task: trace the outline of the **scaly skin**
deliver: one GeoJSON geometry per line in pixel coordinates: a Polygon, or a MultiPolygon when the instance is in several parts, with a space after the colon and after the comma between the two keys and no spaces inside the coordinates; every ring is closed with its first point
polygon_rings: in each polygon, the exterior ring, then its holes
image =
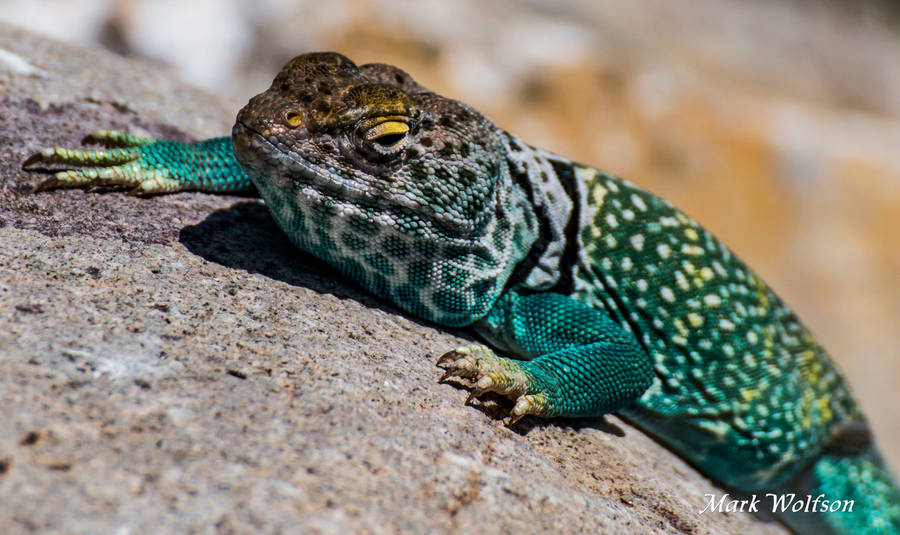
{"type": "Polygon", "coordinates": [[[231,136],[188,145],[103,131],[95,137],[114,148],[95,152],[48,149],[29,160],[95,167],[59,173],[40,189],[124,184],[140,195],[190,190],[221,192],[258,190],[279,225],[295,245],[318,256],[367,289],[416,316],[447,326],[472,326],[494,349],[481,345],[452,350],[438,360],[446,375],[472,379],[474,396],[493,391],[515,399],[511,420],[527,415],[581,417],[619,411],[728,488],[746,492],[774,491],[824,495],[829,500],[856,500],[853,512],[814,512],[782,517],[797,533],[900,533],[900,492],[877,453],[856,402],[823,349],[771,289],[708,232],[666,202],[620,179],[528,146],[469,107],[430,92],[397,68],[381,64],[357,65],[335,53],[298,55],[284,68],[267,91],[253,98],[239,114],[231,136]]]}

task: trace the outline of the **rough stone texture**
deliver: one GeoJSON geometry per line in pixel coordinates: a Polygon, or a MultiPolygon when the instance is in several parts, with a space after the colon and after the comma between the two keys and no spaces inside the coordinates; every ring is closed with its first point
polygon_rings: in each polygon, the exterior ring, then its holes
{"type": "Polygon", "coordinates": [[[408,318],[332,276],[330,269],[291,247],[257,200],[185,194],[142,200],[115,193],[56,192],[32,194],[42,175],[20,171],[20,162],[43,145],[75,145],[86,131],[106,126],[176,136],[204,136],[227,131],[231,119],[217,99],[183,86],[156,67],[46,41],[0,26],[0,45],[42,72],[0,61],[0,396],[0,533],[298,532],[303,533],[542,533],[784,533],[781,527],[743,514],[699,514],[706,493],[722,492],[665,449],[620,420],[528,421],[509,429],[499,420],[503,401],[464,407],[465,390],[437,382],[436,356],[466,338],[408,318]]]}

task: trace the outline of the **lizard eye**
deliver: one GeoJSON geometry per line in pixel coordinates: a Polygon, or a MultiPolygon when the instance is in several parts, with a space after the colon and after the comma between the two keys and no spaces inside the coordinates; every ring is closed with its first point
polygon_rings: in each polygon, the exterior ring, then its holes
{"type": "Polygon", "coordinates": [[[409,126],[406,122],[389,120],[376,125],[370,128],[363,133],[363,137],[368,141],[385,147],[389,147],[403,140],[409,132],[409,126]]]}
{"type": "Polygon", "coordinates": [[[356,135],[358,150],[370,160],[378,162],[385,162],[393,159],[398,156],[406,145],[410,130],[409,118],[401,116],[389,116],[387,117],[378,117],[366,120],[359,124],[356,131],[356,135]]]}

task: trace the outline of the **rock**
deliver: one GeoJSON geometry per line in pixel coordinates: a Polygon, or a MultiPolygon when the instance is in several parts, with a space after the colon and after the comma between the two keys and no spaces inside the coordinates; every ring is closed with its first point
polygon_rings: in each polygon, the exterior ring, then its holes
{"type": "Polygon", "coordinates": [[[44,146],[76,146],[85,132],[109,127],[183,139],[228,133],[233,111],[217,99],[182,84],[157,66],[56,43],[0,25],[0,121],[0,415],[0,533],[284,532],[297,533],[541,533],[627,532],[648,533],[785,533],[779,525],[739,513],[699,513],[711,495],[724,492],[661,446],[615,416],[594,420],[525,421],[509,429],[500,419],[509,405],[500,399],[465,407],[466,390],[439,382],[435,358],[470,337],[408,318],[331,274],[332,270],[290,246],[258,200],[185,193],[143,200],[116,193],[32,192],[43,175],[19,170],[22,160],[44,146]]]}

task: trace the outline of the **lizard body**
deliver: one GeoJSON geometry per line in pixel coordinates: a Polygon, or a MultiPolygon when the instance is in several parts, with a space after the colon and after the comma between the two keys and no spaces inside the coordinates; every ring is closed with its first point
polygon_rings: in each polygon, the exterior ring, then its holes
{"type": "Polygon", "coordinates": [[[783,520],[797,532],[891,533],[900,531],[900,492],[873,445],[864,420],[842,377],[806,328],[767,285],[706,230],[665,201],[625,181],[530,146],[465,105],[428,91],[400,69],[380,64],[357,65],[336,53],[298,55],[239,114],[231,136],[186,145],[101,131],[95,138],[116,147],[106,151],[46,150],[29,160],[94,167],[60,172],[41,188],[110,184],[127,185],[144,194],[189,190],[260,193],[275,220],[295,245],[318,256],[367,289],[412,314],[445,326],[472,326],[502,357],[483,344],[455,349],[438,360],[446,375],[473,379],[474,396],[491,390],[516,400],[511,416],[596,416],[615,411],[632,420],[724,486],[745,492],[782,490],[856,501],[853,512],[819,512],[785,516],[783,520]]]}

